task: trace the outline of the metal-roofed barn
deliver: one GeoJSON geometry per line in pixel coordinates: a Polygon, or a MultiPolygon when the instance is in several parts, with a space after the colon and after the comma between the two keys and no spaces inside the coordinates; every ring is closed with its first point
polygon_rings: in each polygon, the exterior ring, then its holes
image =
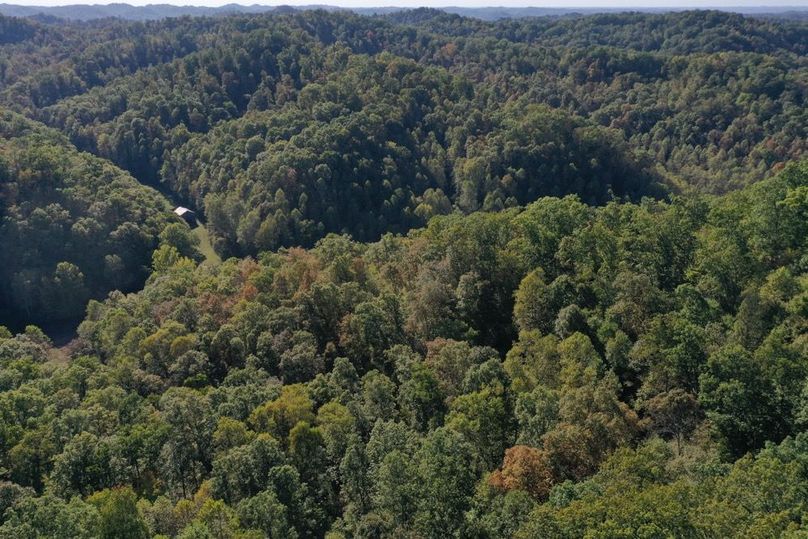
{"type": "Polygon", "coordinates": [[[196,226],[196,216],[195,212],[185,207],[179,206],[173,212],[180,217],[192,228],[196,226]]]}

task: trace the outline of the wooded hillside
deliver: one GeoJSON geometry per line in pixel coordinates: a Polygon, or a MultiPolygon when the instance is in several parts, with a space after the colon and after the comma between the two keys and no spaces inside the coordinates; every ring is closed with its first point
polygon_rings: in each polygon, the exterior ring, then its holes
{"type": "Polygon", "coordinates": [[[702,11],[666,14],[611,14],[485,22],[429,9],[371,17],[322,11],[132,22],[106,19],[87,23],[0,18],[0,464],[0,536],[32,538],[268,538],[802,537],[808,528],[808,294],[807,23],[702,11]],[[40,328],[57,322],[79,328],[68,346],[56,346],[40,328]],[[206,227],[194,231],[171,211],[178,203],[193,209],[206,227]]]}

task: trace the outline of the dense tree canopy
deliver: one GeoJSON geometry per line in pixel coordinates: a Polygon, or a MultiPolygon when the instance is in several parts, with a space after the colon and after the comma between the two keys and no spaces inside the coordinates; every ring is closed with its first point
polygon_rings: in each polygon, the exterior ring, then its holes
{"type": "Polygon", "coordinates": [[[424,9],[377,17],[320,11],[137,22],[104,20],[88,23],[0,18],[0,413],[0,537],[125,537],[233,538],[799,537],[808,531],[808,189],[805,22],[748,18],[716,12],[599,15],[483,22],[424,9]],[[72,343],[56,346],[38,326],[82,319],[72,343]],[[193,231],[172,212],[169,200],[194,208],[205,224],[193,231]]]}
{"type": "Polygon", "coordinates": [[[59,134],[0,108],[0,247],[3,253],[3,262],[0,267],[0,321],[19,326],[21,321],[40,322],[80,319],[89,297],[102,297],[114,289],[129,291],[140,287],[148,274],[151,263],[151,253],[158,241],[158,235],[171,219],[167,202],[155,191],[138,183],[135,179],[108,162],[79,152],[59,134]]]}
{"type": "Polygon", "coordinates": [[[143,291],[91,303],[79,331],[82,347],[68,364],[50,364],[48,340],[34,329],[0,340],[2,367],[3,469],[7,470],[5,532],[27,523],[41,534],[98,534],[111,527],[164,535],[381,536],[633,536],[651,529],[667,535],[743,536],[757,529],[774,535],[801,528],[805,486],[805,388],[808,381],[806,247],[808,169],[803,161],[771,179],[719,199],[695,198],[586,206],[577,197],[543,198],[518,210],[434,217],[424,229],[366,244],[329,234],[310,250],[294,248],[211,266],[180,256],[151,275],[143,291]]]}
{"type": "Polygon", "coordinates": [[[219,254],[243,255],[283,246],[310,245],[329,232],[345,232],[362,241],[424,225],[430,216],[454,211],[495,210],[529,202],[539,196],[577,193],[587,203],[660,194],[659,182],[674,191],[725,192],[765,177],[773,169],[805,152],[805,25],[799,22],[758,20],[719,12],[690,12],[664,15],[614,14],[575,18],[540,18],[485,22],[426,9],[374,18],[320,11],[210,19],[173,19],[146,23],[100,22],[79,31],[69,26],[32,25],[37,32],[8,49],[15,56],[0,101],[65,132],[78,147],[113,161],[145,183],[163,185],[210,218],[209,227],[219,254]],[[55,64],[44,66],[43,56],[80,47],[95,34],[99,39],[55,64]]]}

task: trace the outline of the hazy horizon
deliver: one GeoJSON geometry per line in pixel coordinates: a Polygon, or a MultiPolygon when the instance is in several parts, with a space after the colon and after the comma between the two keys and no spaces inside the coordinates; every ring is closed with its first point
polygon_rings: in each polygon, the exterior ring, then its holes
{"type": "Polygon", "coordinates": [[[524,8],[557,8],[561,9],[578,8],[662,8],[678,9],[685,8],[720,8],[791,7],[808,8],[808,0],[797,1],[769,0],[712,0],[708,2],[693,0],[571,0],[564,2],[557,0],[542,1],[498,0],[493,1],[477,0],[464,1],[426,0],[413,4],[400,0],[342,0],[338,1],[290,0],[274,2],[260,1],[203,0],[107,1],[36,0],[19,0],[0,2],[5,4],[38,7],[50,7],[72,5],[95,5],[128,4],[134,6],[142,6],[164,4],[179,6],[192,6],[215,7],[231,4],[274,6],[288,5],[292,6],[325,5],[349,8],[397,7],[402,8],[431,7],[439,8],[454,7],[476,8],[491,7],[524,8]]]}

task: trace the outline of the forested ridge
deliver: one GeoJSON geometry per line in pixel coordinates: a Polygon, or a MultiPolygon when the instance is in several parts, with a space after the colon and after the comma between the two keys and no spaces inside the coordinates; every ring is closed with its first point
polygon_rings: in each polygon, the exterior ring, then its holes
{"type": "Polygon", "coordinates": [[[805,24],[764,21],[714,11],[659,15],[603,15],[574,19],[526,19],[488,23],[423,9],[383,18],[368,18],[346,13],[309,12],[286,15],[174,20],[129,25],[132,36],[87,49],[74,59],[9,80],[1,101],[66,133],[78,147],[111,160],[148,184],[162,183],[208,215],[219,253],[241,256],[280,246],[309,245],[328,232],[347,232],[363,240],[425,224],[431,214],[515,206],[544,195],[579,193],[586,202],[601,203],[610,189],[616,197],[658,196],[658,182],[676,191],[724,192],[763,178],[775,167],[805,151],[805,24]],[[562,169],[572,162],[586,169],[572,179],[562,169]],[[519,130],[539,131],[528,140],[513,140],[519,130]],[[547,162],[560,145],[563,163],[547,162]],[[354,222],[357,210],[366,214],[366,222],[354,222]],[[619,164],[599,162],[612,154],[619,164]],[[610,174],[621,167],[638,172],[610,174]],[[522,113],[531,108],[529,124],[522,113]],[[368,141],[376,151],[361,147],[368,141]]]}
{"type": "Polygon", "coordinates": [[[8,111],[0,111],[0,244],[3,254],[0,277],[0,320],[15,322],[12,326],[22,330],[23,323],[75,320],[77,314],[83,312],[89,297],[103,297],[110,290],[137,290],[149,274],[152,250],[157,246],[159,235],[171,220],[167,201],[151,188],[146,187],[107,161],[79,152],[60,134],[8,111]]]}
{"type": "Polygon", "coordinates": [[[808,24],[800,20],[760,19],[718,12],[638,13],[484,21],[423,9],[372,17],[322,11],[132,22],[0,18],[0,325],[0,373],[0,537],[352,538],[715,537],[802,537],[808,530],[808,162],[805,157],[808,24]],[[37,325],[78,323],[76,339],[58,347],[37,325]],[[206,229],[193,231],[170,210],[179,202],[198,211],[206,229]],[[208,234],[223,263],[204,254],[208,234]]]}

